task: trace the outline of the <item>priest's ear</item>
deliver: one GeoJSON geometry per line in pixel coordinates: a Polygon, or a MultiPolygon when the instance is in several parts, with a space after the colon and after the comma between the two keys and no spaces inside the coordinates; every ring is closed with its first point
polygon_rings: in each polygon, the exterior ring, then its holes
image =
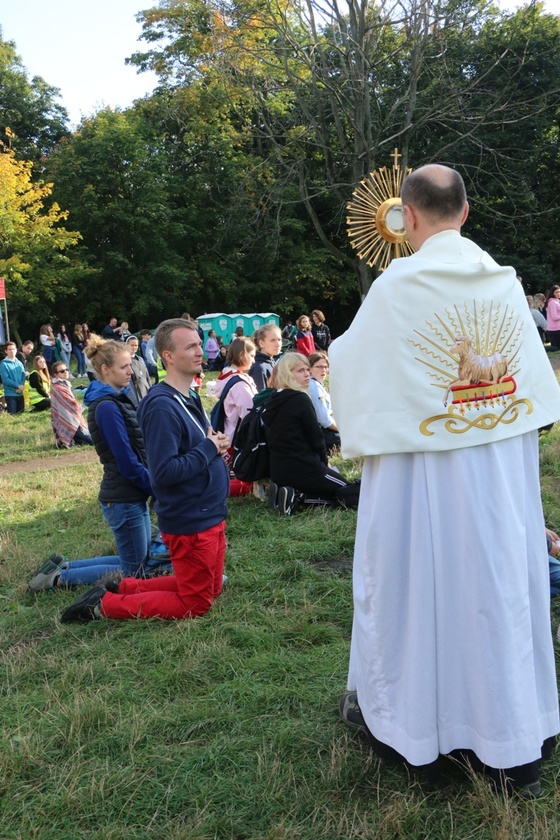
{"type": "Polygon", "coordinates": [[[402,209],[403,217],[403,225],[408,238],[413,247],[417,250],[418,246],[416,243],[417,233],[419,226],[419,219],[417,213],[411,205],[403,205],[402,209]]]}
{"type": "Polygon", "coordinates": [[[467,219],[469,213],[469,209],[470,209],[468,201],[466,201],[463,210],[460,225],[463,226],[467,219]]]}
{"type": "Polygon", "coordinates": [[[413,230],[417,224],[417,217],[415,212],[413,208],[409,205],[402,205],[403,221],[404,225],[407,235],[409,227],[413,230]]]}

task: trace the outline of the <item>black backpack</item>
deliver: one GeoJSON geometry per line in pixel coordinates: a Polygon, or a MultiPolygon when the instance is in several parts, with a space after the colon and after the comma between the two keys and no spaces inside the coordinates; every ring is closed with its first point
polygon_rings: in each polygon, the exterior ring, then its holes
{"type": "Polygon", "coordinates": [[[241,377],[238,375],[232,375],[226,383],[217,402],[212,408],[210,416],[210,423],[215,432],[223,432],[225,425],[225,417],[226,419],[224,402],[228,392],[237,382],[241,381],[241,377]]]}
{"type": "Polygon", "coordinates": [[[237,479],[250,482],[269,477],[270,466],[269,461],[269,453],[267,445],[267,429],[261,417],[266,409],[266,404],[260,404],[252,408],[243,419],[237,429],[233,441],[233,452],[232,469],[237,479]]]}

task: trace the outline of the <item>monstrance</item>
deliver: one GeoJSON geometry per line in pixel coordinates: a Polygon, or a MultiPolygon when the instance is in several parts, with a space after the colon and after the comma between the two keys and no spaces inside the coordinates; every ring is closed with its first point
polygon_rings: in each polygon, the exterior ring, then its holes
{"type": "Polygon", "coordinates": [[[381,271],[385,270],[393,258],[412,254],[414,250],[408,241],[404,228],[400,195],[400,188],[404,178],[412,169],[402,169],[398,163],[399,153],[396,147],[393,153],[394,162],[392,168],[382,167],[368,174],[354,190],[352,199],[347,204],[348,215],[347,220],[348,233],[352,246],[369,266],[375,266],[381,271]]]}

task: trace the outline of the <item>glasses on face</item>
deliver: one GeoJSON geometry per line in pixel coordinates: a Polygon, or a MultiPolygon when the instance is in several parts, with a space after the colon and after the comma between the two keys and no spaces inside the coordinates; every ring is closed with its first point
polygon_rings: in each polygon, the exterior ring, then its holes
{"type": "Polygon", "coordinates": [[[59,374],[64,372],[68,372],[68,368],[64,367],[66,368],[59,368],[56,370],[56,374],[59,374]]]}

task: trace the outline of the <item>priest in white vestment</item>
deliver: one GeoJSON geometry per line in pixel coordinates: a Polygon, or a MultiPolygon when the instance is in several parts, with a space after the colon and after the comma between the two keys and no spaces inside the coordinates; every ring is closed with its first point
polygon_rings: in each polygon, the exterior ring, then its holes
{"type": "Polygon", "coordinates": [[[539,795],[539,765],[560,729],[550,615],[547,552],[538,473],[538,429],[560,418],[560,391],[513,267],[499,267],[490,256],[459,233],[469,211],[461,175],[445,166],[427,165],[405,178],[402,191],[404,226],[416,254],[394,261],[374,284],[348,331],[330,346],[331,394],[345,456],[365,455],[354,558],[354,615],[347,694],[341,701],[341,714],[350,725],[362,720],[372,742],[418,766],[434,764],[440,754],[462,751],[484,766],[498,783],[527,795],[539,795]],[[364,346],[370,347],[368,369],[358,364],[364,346]]]}

